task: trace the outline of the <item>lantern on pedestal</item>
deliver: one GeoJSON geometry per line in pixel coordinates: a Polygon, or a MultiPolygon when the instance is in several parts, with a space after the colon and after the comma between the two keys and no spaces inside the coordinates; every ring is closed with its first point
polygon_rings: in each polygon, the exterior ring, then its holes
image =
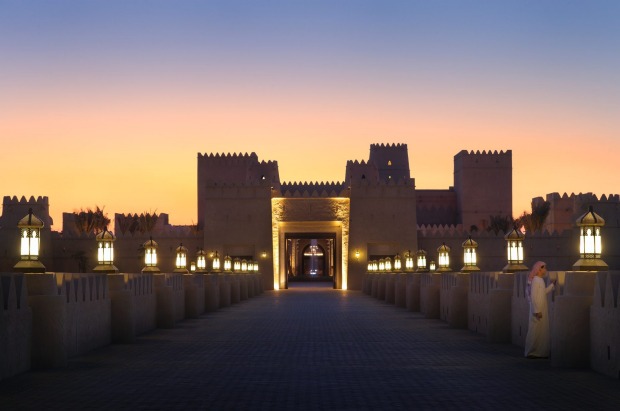
{"type": "Polygon", "coordinates": [[[205,273],[207,270],[206,265],[207,255],[205,251],[201,248],[200,248],[197,253],[196,260],[196,272],[199,273],[205,273]]]}
{"type": "Polygon", "coordinates": [[[427,254],[425,250],[419,249],[416,254],[417,265],[416,272],[428,272],[427,263],[427,254]]]}
{"type": "Polygon", "coordinates": [[[414,261],[413,256],[412,256],[410,251],[408,249],[405,259],[405,270],[411,272],[409,271],[413,271],[414,267],[414,261]]]}
{"type": "Polygon", "coordinates": [[[106,227],[102,232],[98,233],[95,237],[97,244],[97,255],[98,265],[92,270],[95,272],[112,273],[116,273],[120,270],[114,266],[114,245],[115,237],[112,232],[108,231],[106,227]]]}
{"type": "Polygon", "coordinates": [[[507,243],[507,265],[503,268],[503,272],[507,273],[528,270],[528,267],[523,264],[524,258],[523,248],[524,234],[515,226],[510,232],[505,235],[505,239],[507,243]]]}
{"type": "Polygon", "coordinates": [[[609,269],[608,265],[601,259],[602,245],[601,229],[605,224],[605,220],[599,215],[594,212],[591,205],[588,212],[581,216],[576,220],[576,224],[579,228],[579,233],[580,242],[579,246],[580,252],[580,259],[571,267],[576,271],[603,271],[609,269]]]}
{"type": "Polygon", "coordinates": [[[477,266],[477,254],[476,249],[479,244],[470,237],[462,243],[463,251],[463,257],[464,265],[460,272],[466,273],[469,272],[481,271],[477,266]]]}
{"type": "Polygon", "coordinates": [[[392,262],[390,257],[386,257],[384,260],[385,271],[388,272],[392,271],[392,262]]]}
{"type": "Polygon", "coordinates": [[[437,249],[438,255],[438,267],[437,272],[451,272],[450,263],[450,256],[449,258],[450,247],[444,243],[437,249]]]}
{"type": "Polygon", "coordinates": [[[145,266],[142,270],[143,273],[159,273],[160,269],[157,266],[157,254],[158,244],[151,238],[143,244],[143,247],[145,255],[145,266]]]}
{"type": "Polygon", "coordinates": [[[178,273],[188,273],[187,266],[187,248],[180,243],[180,246],[176,248],[175,268],[173,272],[178,273]]]}
{"type": "Polygon", "coordinates": [[[226,272],[230,272],[232,269],[232,260],[230,256],[226,255],[224,259],[224,271],[226,272]]]}
{"type": "Polygon", "coordinates": [[[401,258],[399,254],[397,254],[394,258],[394,270],[397,271],[401,271],[402,267],[402,262],[401,258]]]}
{"type": "Polygon", "coordinates": [[[219,256],[217,251],[215,251],[214,256],[212,262],[212,269],[214,272],[218,272],[220,271],[220,267],[221,265],[219,256]]]}
{"type": "Polygon", "coordinates": [[[32,209],[29,209],[28,215],[21,219],[17,225],[20,235],[20,261],[14,267],[15,271],[23,272],[38,273],[45,272],[45,266],[39,261],[39,257],[41,240],[41,230],[45,224],[40,219],[34,215],[32,209]]]}

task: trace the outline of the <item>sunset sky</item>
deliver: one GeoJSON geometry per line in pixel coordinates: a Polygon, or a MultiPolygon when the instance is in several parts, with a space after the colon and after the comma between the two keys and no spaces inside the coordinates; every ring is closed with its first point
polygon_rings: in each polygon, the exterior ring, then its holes
{"type": "Polygon", "coordinates": [[[62,213],[100,205],[108,213],[168,212],[172,224],[196,223],[196,153],[256,152],[260,160],[278,160],[281,181],[343,181],[347,160],[367,160],[371,143],[407,143],[411,172],[418,188],[445,189],[453,184],[453,156],[461,150],[513,150],[513,201],[515,217],[528,208],[532,198],[554,192],[592,192],[598,195],[620,192],[620,1],[569,1],[358,0],[82,1],[34,1],[0,0],[0,195],[48,196],[55,229],[60,231],[62,213]]]}

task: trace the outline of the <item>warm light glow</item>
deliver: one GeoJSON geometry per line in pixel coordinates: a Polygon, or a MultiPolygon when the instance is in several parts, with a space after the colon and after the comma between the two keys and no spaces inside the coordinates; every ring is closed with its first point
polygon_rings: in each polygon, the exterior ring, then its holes
{"type": "Polygon", "coordinates": [[[509,240],[507,247],[507,256],[509,264],[523,264],[523,245],[521,240],[509,240]]]}
{"type": "Polygon", "coordinates": [[[582,256],[582,258],[600,258],[602,251],[602,244],[600,231],[600,227],[581,227],[580,232],[580,253],[582,256]]]}
{"type": "Polygon", "coordinates": [[[247,260],[243,259],[241,262],[241,271],[243,272],[247,272],[248,270],[248,265],[247,260]]]}
{"type": "Polygon", "coordinates": [[[196,271],[196,264],[193,260],[190,264],[190,272],[192,272],[192,273],[196,271]]]}
{"type": "Polygon", "coordinates": [[[145,266],[149,267],[156,266],[157,264],[157,254],[156,249],[152,248],[146,248],[145,251],[145,266]]]}
{"type": "Polygon", "coordinates": [[[40,239],[39,238],[40,232],[38,229],[26,228],[22,228],[21,247],[21,255],[22,259],[30,259],[34,260],[38,259],[40,243],[40,239]]]}
{"type": "Polygon", "coordinates": [[[114,256],[114,252],[112,243],[107,241],[100,241],[98,244],[98,263],[101,265],[109,265],[113,263],[114,256]]]}
{"type": "Polygon", "coordinates": [[[175,267],[178,269],[185,269],[187,266],[187,250],[182,244],[178,247],[177,248],[176,252],[176,256],[175,267]]]}
{"type": "Polygon", "coordinates": [[[430,264],[430,271],[435,271],[436,267],[436,265],[434,261],[431,261],[430,264]]]}
{"type": "Polygon", "coordinates": [[[450,256],[449,258],[450,247],[449,247],[444,243],[437,249],[438,255],[438,268],[442,270],[448,269],[450,266],[450,256]]]}
{"type": "Polygon", "coordinates": [[[414,260],[412,256],[410,251],[408,251],[406,256],[405,263],[405,269],[408,271],[410,271],[414,269],[414,260]]]}
{"type": "Polygon", "coordinates": [[[383,258],[379,260],[378,269],[382,272],[386,270],[385,260],[383,258]]]}
{"type": "Polygon", "coordinates": [[[204,252],[201,249],[197,255],[196,268],[201,271],[204,271],[206,268],[206,256],[204,252]],[[201,250],[202,252],[202,253],[200,252],[201,250]]]}
{"type": "Polygon", "coordinates": [[[355,258],[358,259],[360,258],[360,252],[359,250],[355,250],[355,258]]]}
{"type": "Polygon", "coordinates": [[[473,248],[465,248],[464,251],[464,265],[467,266],[475,266],[477,263],[476,250],[473,248]]]}
{"type": "Polygon", "coordinates": [[[402,267],[402,264],[401,259],[399,254],[397,254],[394,258],[394,270],[400,271],[402,267]]]}
{"type": "Polygon", "coordinates": [[[390,258],[388,257],[386,257],[384,261],[385,269],[385,271],[392,271],[392,262],[390,258]]]}
{"type": "Polygon", "coordinates": [[[424,255],[419,255],[417,260],[417,266],[420,268],[426,268],[426,256],[424,255]]]}
{"type": "Polygon", "coordinates": [[[438,263],[440,268],[447,267],[449,267],[449,256],[447,252],[445,252],[438,255],[438,263]]]}
{"type": "Polygon", "coordinates": [[[233,261],[233,269],[236,273],[237,272],[241,270],[241,262],[239,258],[235,258],[233,261]]]}
{"type": "Polygon", "coordinates": [[[227,255],[224,259],[224,271],[231,271],[232,267],[232,261],[231,257],[227,255]]]}

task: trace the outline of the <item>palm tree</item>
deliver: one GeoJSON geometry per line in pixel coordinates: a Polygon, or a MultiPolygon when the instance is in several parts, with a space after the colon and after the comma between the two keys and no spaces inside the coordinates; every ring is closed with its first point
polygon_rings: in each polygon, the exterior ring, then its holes
{"type": "Polygon", "coordinates": [[[110,220],[104,212],[104,207],[100,209],[97,205],[94,211],[89,208],[86,210],[82,209],[78,212],[74,212],[74,220],[79,233],[91,234],[92,233],[97,233],[104,230],[109,224],[110,220]]]}

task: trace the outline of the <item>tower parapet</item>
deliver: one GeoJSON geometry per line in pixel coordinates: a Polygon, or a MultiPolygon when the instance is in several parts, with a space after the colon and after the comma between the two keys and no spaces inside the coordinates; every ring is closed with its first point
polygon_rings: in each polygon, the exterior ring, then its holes
{"type": "Polygon", "coordinates": [[[371,144],[370,149],[370,155],[367,163],[374,164],[377,169],[379,175],[379,179],[383,181],[394,180],[410,180],[410,174],[407,144],[371,144]]]}
{"type": "Polygon", "coordinates": [[[45,225],[44,228],[49,229],[53,223],[53,221],[49,214],[49,200],[47,196],[39,196],[37,197],[31,196],[27,199],[24,195],[20,199],[16,196],[3,196],[3,208],[2,215],[0,218],[0,225],[6,227],[17,226],[17,223],[32,209],[33,213],[43,221],[45,225]]]}

